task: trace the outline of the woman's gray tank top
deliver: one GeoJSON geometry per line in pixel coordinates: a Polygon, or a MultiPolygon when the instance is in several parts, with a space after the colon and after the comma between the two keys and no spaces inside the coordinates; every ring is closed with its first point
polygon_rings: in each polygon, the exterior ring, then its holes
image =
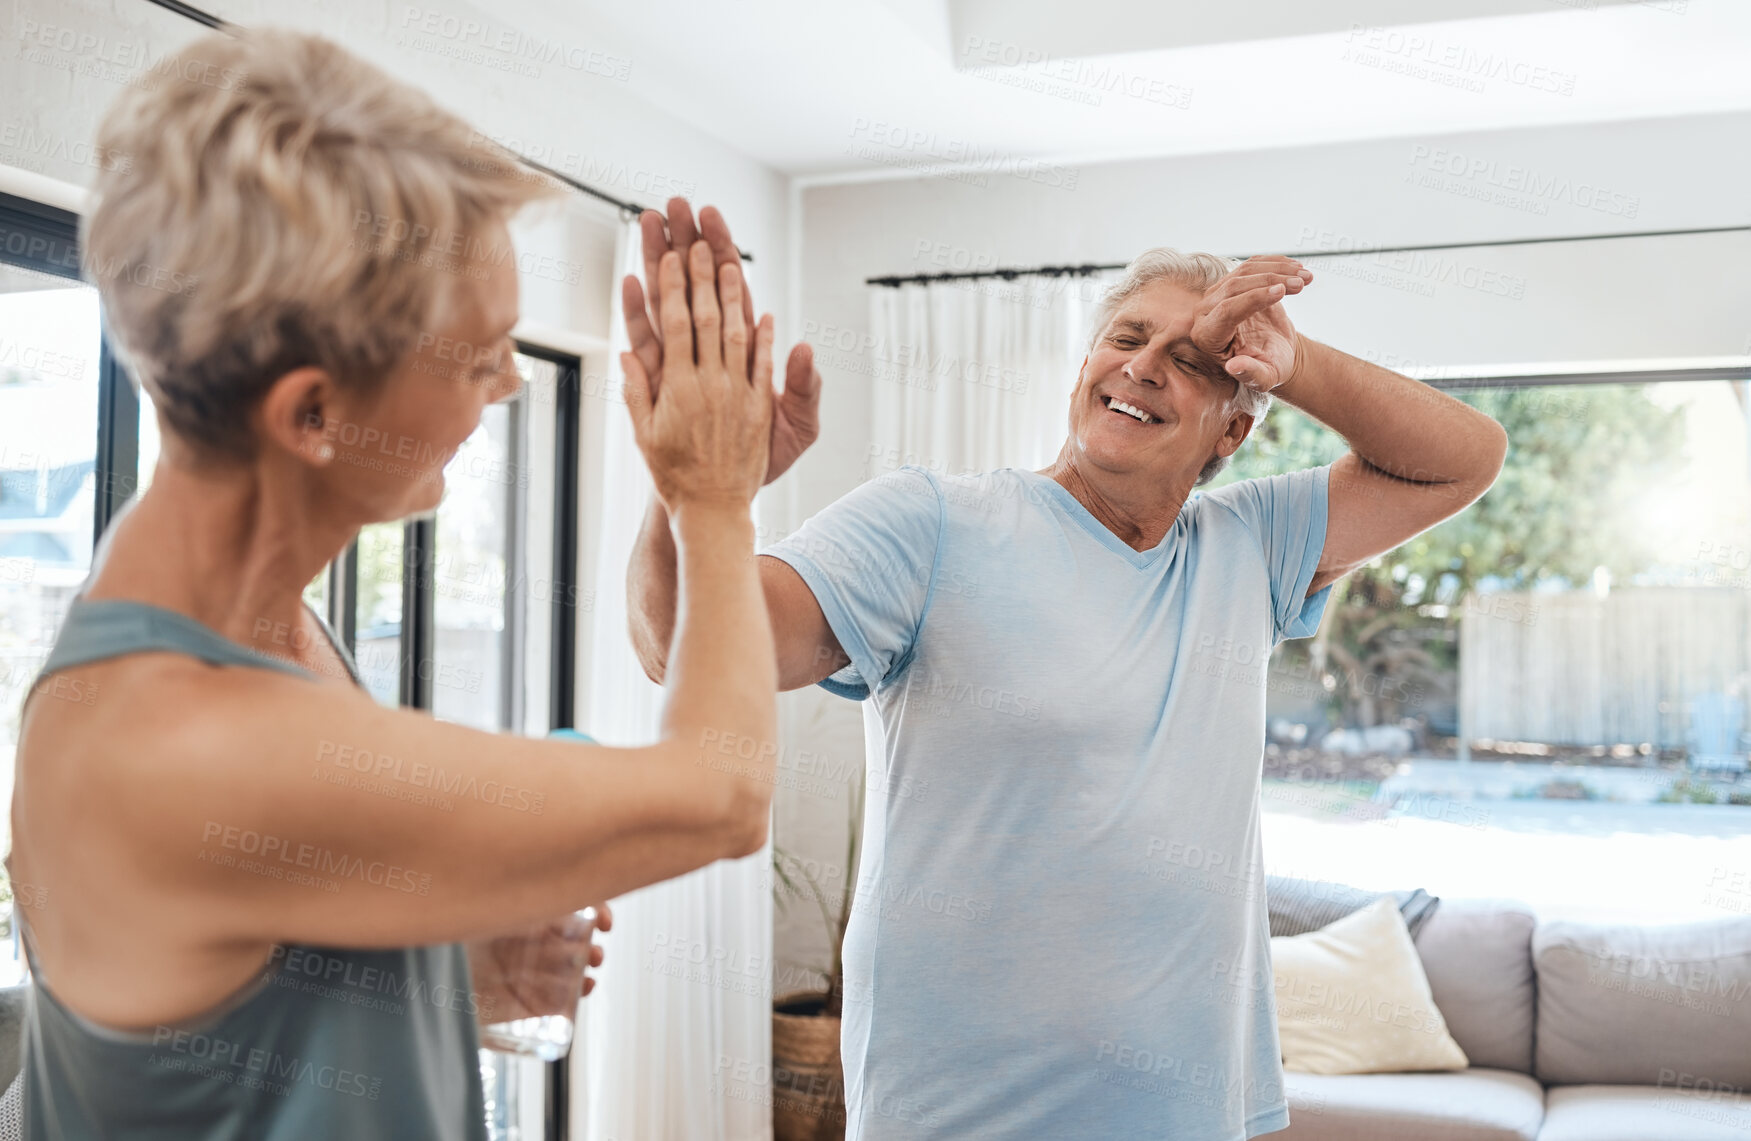
{"type": "MultiPolygon", "coordinates": [[[[36,970],[23,1046],[23,1135],[26,1141],[108,1139],[115,1141],[326,1141],[351,1138],[486,1141],[476,1004],[465,949],[452,945],[369,951],[293,944],[275,948],[259,978],[199,1020],[137,1032],[104,1029],[61,1005],[36,970]]],[[[216,665],[266,668],[311,678],[300,666],[255,653],[182,614],[134,601],[77,598],[41,674],[139,652],[174,652],[216,665]]],[[[334,645],[356,685],[360,679],[348,653],[334,645]]]]}

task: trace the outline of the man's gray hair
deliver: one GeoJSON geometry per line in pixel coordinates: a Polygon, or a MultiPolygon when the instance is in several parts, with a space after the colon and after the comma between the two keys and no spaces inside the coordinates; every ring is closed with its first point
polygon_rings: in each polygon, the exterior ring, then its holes
{"type": "MultiPolygon", "coordinates": [[[[1115,314],[1128,298],[1154,281],[1167,280],[1200,293],[1212,287],[1240,263],[1214,254],[1194,252],[1187,253],[1168,247],[1155,247],[1140,254],[1127,266],[1122,277],[1102,294],[1097,306],[1089,343],[1091,353],[1115,314]]],[[[1227,403],[1225,415],[1240,411],[1251,415],[1255,428],[1261,423],[1273,401],[1269,393],[1262,393],[1236,380],[1237,390],[1227,403]]],[[[1207,484],[1228,465],[1229,457],[1213,456],[1200,472],[1195,485],[1207,484]]]]}

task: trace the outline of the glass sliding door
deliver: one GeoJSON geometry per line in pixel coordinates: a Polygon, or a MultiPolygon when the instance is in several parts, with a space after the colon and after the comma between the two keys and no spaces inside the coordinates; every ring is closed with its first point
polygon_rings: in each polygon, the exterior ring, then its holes
{"type": "MultiPolygon", "coordinates": [[[[97,291],[73,278],[66,257],[55,258],[55,271],[0,254],[0,788],[9,804],[24,701],[52,646],[73,597],[89,572],[93,548],[98,462],[99,384],[102,338],[97,291]]],[[[0,985],[19,982],[26,974],[11,917],[12,890],[0,871],[0,936],[0,985]]],[[[16,218],[0,206],[0,238],[32,228],[33,218],[16,218]]],[[[10,815],[0,822],[0,850],[10,850],[10,815]]],[[[51,689],[41,699],[81,700],[79,695],[51,689]]],[[[70,239],[71,219],[63,219],[62,241],[70,239]]],[[[0,250],[15,248],[20,243],[3,241],[0,250]]]]}
{"type": "Polygon", "coordinates": [[[381,703],[392,706],[400,704],[405,651],[404,644],[405,576],[404,572],[405,528],[399,521],[365,526],[355,543],[356,565],[354,612],[356,627],[354,651],[358,669],[369,691],[381,703]]]}
{"type": "MultiPolygon", "coordinates": [[[[546,668],[529,666],[527,629],[531,597],[525,567],[529,541],[528,386],[558,369],[553,364],[519,354],[516,361],[527,388],[514,399],[485,408],[478,428],[446,467],[444,498],[436,513],[431,572],[433,635],[428,664],[432,713],[438,718],[489,731],[523,731],[528,686],[546,684],[546,668]]],[[[538,1141],[545,1128],[546,1067],[540,1061],[483,1050],[479,1060],[487,1099],[489,1136],[495,1141],[538,1141]]]]}
{"type": "Polygon", "coordinates": [[[476,432],[466,441],[447,469],[445,497],[436,515],[436,543],[433,560],[434,638],[432,680],[432,710],[438,718],[496,732],[514,727],[520,677],[517,633],[509,597],[520,534],[524,531],[517,482],[523,416],[520,399],[487,407],[476,432]]]}

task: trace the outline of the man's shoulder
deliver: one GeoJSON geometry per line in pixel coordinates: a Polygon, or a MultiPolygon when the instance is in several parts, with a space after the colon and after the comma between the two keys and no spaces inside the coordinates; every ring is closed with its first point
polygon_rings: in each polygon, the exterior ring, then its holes
{"type": "Polygon", "coordinates": [[[964,522],[974,525],[1028,507],[1039,507],[1049,502],[1050,494],[1046,478],[1023,468],[1006,467],[975,472],[963,472],[950,474],[930,473],[940,496],[952,515],[958,513],[964,522]]]}
{"type": "Polygon", "coordinates": [[[1188,508],[1197,505],[1204,516],[1226,515],[1251,528],[1261,525],[1273,512],[1310,510],[1317,495],[1323,494],[1330,464],[1278,473],[1233,480],[1216,487],[1198,489],[1187,502],[1188,508]]]}
{"type": "Polygon", "coordinates": [[[1019,505],[1039,505],[1046,502],[1050,492],[1041,486],[1042,477],[1020,468],[1003,468],[980,471],[947,471],[916,463],[895,467],[865,480],[840,500],[841,504],[875,499],[893,505],[897,510],[939,514],[947,525],[976,525],[1019,505]]]}

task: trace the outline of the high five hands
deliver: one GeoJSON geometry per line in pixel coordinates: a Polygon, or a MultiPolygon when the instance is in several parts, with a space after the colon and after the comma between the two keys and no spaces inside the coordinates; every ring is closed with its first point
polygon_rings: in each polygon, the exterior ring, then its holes
{"type": "Polygon", "coordinates": [[[1312,273],[1293,258],[1280,255],[1260,255],[1248,259],[1204,293],[1191,329],[1191,339],[1198,347],[1224,363],[1227,373],[1257,391],[1267,393],[1296,377],[1300,362],[1300,338],[1280,303],[1286,296],[1299,293],[1312,280],[1312,273]]]}
{"type": "MultiPolygon", "coordinates": [[[[685,280],[683,296],[694,297],[693,280],[697,270],[690,254],[696,243],[703,240],[709,248],[712,267],[721,275],[725,266],[741,267],[740,254],[719,211],[709,205],[701,210],[697,226],[687,201],[679,196],[668,201],[668,219],[654,209],[640,216],[645,274],[643,287],[637,277],[629,274],[622,283],[623,307],[632,352],[647,381],[652,402],[658,402],[665,345],[657,330],[662,328],[662,291],[658,286],[663,255],[672,250],[678,253],[685,280]]],[[[762,483],[770,483],[790,467],[819,435],[820,376],[813,366],[811,347],[805,342],[794,347],[787,360],[783,393],[774,392],[769,380],[763,382],[772,404],[767,468],[762,483]]],[[[745,287],[739,290],[743,328],[757,329],[751,295],[745,287]]]]}

